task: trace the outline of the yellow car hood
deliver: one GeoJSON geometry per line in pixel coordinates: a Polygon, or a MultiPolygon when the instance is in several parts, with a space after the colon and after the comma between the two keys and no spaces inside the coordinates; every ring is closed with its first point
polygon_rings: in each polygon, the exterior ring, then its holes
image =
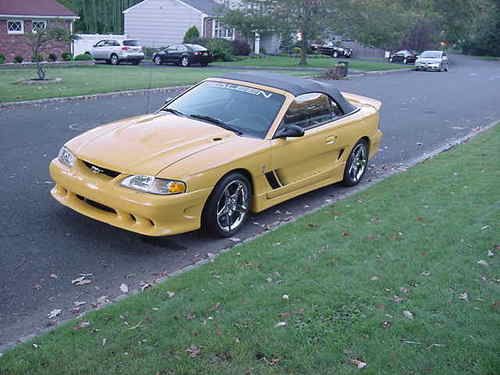
{"type": "Polygon", "coordinates": [[[234,133],[208,123],[164,113],[131,118],[93,129],[71,140],[67,146],[78,158],[108,169],[130,174],[156,175],[162,170],[177,162],[202,151],[230,142],[237,137],[234,133]]]}

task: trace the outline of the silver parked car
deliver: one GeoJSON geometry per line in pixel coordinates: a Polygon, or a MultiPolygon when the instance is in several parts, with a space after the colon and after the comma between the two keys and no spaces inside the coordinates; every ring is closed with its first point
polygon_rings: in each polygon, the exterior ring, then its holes
{"type": "Polygon", "coordinates": [[[415,64],[416,70],[425,70],[444,71],[448,72],[449,64],[447,53],[443,51],[423,51],[417,58],[415,64]]]}
{"type": "Polygon", "coordinates": [[[109,39],[107,40],[102,40],[96,43],[91,49],[90,53],[95,60],[103,60],[113,65],[117,65],[124,61],[130,62],[137,65],[144,59],[144,54],[143,49],[137,40],[119,40],[109,39]]]}

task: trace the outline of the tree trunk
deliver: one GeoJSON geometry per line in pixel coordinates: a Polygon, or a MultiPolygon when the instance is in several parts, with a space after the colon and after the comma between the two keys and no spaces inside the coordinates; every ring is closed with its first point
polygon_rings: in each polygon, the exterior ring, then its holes
{"type": "Polygon", "coordinates": [[[299,65],[307,65],[307,47],[308,45],[305,31],[303,30],[301,31],[302,37],[302,45],[300,53],[300,60],[299,65]]]}
{"type": "Polygon", "coordinates": [[[37,71],[38,79],[41,80],[45,80],[46,77],[46,73],[43,64],[41,62],[37,60],[37,71]]]}

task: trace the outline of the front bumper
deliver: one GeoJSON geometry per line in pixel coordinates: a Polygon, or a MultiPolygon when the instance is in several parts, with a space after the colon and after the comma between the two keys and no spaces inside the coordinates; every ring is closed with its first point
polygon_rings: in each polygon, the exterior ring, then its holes
{"type": "Polygon", "coordinates": [[[441,66],[440,65],[436,65],[420,64],[415,64],[415,68],[418,70],[440,70],[441,68],[441,66]]]}
{"type": "Polygon", "coordinates": [[[55,158],[50,165],[50,175],[56,184],[51,193],[54,198],[62,204],[84,215],[119,228],[150,236],[165,236],[188,232],[199,229],[203,207],[211,191],[209,188],[192,192],[167,196],[150,194],[137,191],[120,186],[120,182],[127,176],[121,175],[114,178],[99,174],[92,173],[81,160],[77,160],[73,168],[68,168],[62,164],[55,158]]]}

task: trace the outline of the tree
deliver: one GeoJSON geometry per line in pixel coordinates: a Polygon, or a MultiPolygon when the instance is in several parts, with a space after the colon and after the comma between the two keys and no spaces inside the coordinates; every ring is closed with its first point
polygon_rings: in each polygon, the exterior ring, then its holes
{"type": "Polygon", "coordinates": [[[45,80],[46,74],[44,66],[41,62],[40,51],[45,47],[52,41],[56,41],[69,42],[70,38],[70,34],[64,28],[53,27],[31,33],[25,34],[26,44],[31,48],[33,59],[36,63],[38,79],[41,80],[45,80]]]}
{"type": "Polygon", "coordinates": [[[198,30],[196,26],[191,26],[186,32],[184,36],[183,41],[185,43],[191,43],[198,39],[199,39],[200,35],[198,30]]]}
{"type": "Polygon", "coordinates": [[[332,9],[335,9],[333,0],[244,0],[243,6],[239,9],[227,11],[223,17],[223,22],[227,25],[235,27],[239,32],[248,37],[255,33],[275,32],[279,33],[285,38],[289,37],[290,33],[295,33],[298,37],[301,46],[300,59],[300,65],[307,65],[307,51],[309,47],[309,42],[320,33],[324,25],[325,18],[332,13],[332,9]]]}

